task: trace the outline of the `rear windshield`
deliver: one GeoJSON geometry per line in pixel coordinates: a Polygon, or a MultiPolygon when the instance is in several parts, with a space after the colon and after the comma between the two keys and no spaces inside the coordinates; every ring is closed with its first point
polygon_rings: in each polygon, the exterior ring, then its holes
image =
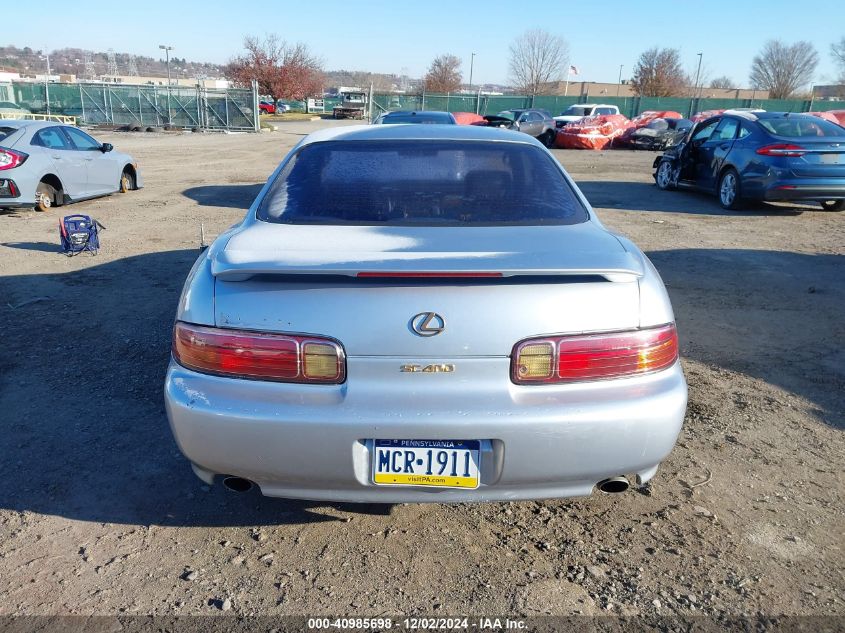
{"type": "Polygon", "coordinates": [[[453,124],[453,119],[447,115],[416,115],[406,114],[402,115],[396,114],[391,114],[384,117],[382,121],[383,124],[398,124],[402,123],[423,124],[453,124]]]}
{"type": "Polygon", "coordinates": [[[5,139],[12,134],[17,131],[17,128],[7,127],[0,127],[0,141],[5,139]]]}
{"type": "Polygon", "coordinates": [[[587,221],[587,213],[553,159],[542,148],[520,143],[469,141],[432,141],[382,140],[376,141],[328,141],[304,146],[278,175],[258,209],[257,215],[260,220],[279,223],[304,224],[444,225],[449,226],[571,224],[587,221]]]}
{"type": "Polygon", "coordinates": [[[845,131],[842,127],[820,118],[808,116],[799,116],[791,117],[764,119],[759,119],[758,123],[771,134],[784,137],[845,137],[845,131]]]}
{"type": "Polygon", "coordinates": [[[576,106],[572,106],[562,113],[562,116],[588,116],[593,108],[587,107],[576,106]]]}

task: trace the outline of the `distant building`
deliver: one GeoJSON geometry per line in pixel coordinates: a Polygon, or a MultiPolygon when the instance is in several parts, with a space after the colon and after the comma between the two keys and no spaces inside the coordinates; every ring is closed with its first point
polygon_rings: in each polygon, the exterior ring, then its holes
{"type": "Polygon", "coordinates": [[[845,84],[836,84],[832,85],[819,85],[813,86],[813,99],[821,101],[840,101],[845,100],[845,84]]]}
{"type": "MultiPolygon", "coordinates": [[[[167,77],[123,75],[103,75],[91,80],[84,79],[72,74],[53,74],[48,76],[44,74],[22,75],[15,73],[5,73],[0,70],[0,81],[18,81],[38,83],[44,83],[46,78],[51,83],[74,83],[83,82],[135,85],[154,85],[167,86],[167,77]],[[7,79],[6,75],[15,75],[7,79]]],[[[230,87],[230,81],[223,79],[203,79],[178,77],[172,77],[171,82],[172,87],[195,87],[199,82],[204,88],[219,89],[226,89],[230,87]]]]}

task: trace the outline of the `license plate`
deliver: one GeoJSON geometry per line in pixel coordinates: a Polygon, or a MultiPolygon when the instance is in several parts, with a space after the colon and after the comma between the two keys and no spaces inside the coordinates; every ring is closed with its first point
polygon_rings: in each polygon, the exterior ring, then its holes
{"type": "Polygon", "coordinates": [[[825,154],[819,154],[821,164],[829,164],[834,165],[845,164],[845,153],[829,153],[825,154]]]}
{"type": "Polygon", "coordinates": [[[373,481],[376,485],[411,486],[422,486],[446,488],[474,489],[479,486],[480,441],[476,440],[385,440],[375,439],[372,460],[373,481]]]}

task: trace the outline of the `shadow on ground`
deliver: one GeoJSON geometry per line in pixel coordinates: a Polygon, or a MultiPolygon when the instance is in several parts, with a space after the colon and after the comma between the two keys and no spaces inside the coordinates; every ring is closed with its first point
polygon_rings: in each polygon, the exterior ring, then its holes
{"type": "Polygon", "coordinates": [[[263,187],[265,183],[255,184],[213,185],[192,187],[183,191],[183,195],[203,206],[209,206],[231,208],[248,209],[263,187]]]}
{"type": "MultiPolygon", "coordinates": [[[[4,352],[0,356],[0,409],[3,420],[0,441],[0,465],[7,476],[0,478],[0,507],[21,512],[30,511],[104,523],[204,526],[297,523],[336,520],[334,509],[384,513],[384,507],[337,505],[266,499],[254,491],[240,497],[218,485],[208,489],[194,475],[173,441],[164,411],[162,391],[173,317],[183,281],[198,254],[195,249],[147,254],[104,263],[92,257],[87,268],[66,273],[0,277],[0,317],[4,325],[4,352]]],[[[667,283],[677,312],[685,356],[744,372],[806,397],[817,405],[820,417],[833,426],[841,426],[845,355],[832,341],[843,340],[843,256],[740,250],[668,250],[649,253],[667,283]]]]}
{"type": "Polygon", "coordinates": [[[18,249],[45,252],[56,252],[54,253],[62,252],[62,248],[59,244],[46,242],[8,242],[0,244],[0,245],[11,248],[18,249]]]}

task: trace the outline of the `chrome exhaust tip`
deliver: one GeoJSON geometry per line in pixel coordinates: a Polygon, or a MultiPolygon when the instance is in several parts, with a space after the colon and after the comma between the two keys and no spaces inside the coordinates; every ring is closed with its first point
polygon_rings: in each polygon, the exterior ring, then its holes
{"type": "Polygon", "coordinates": [[[249,491],[253,485],[251,481],[240,477],[232,476],[226,476],[222,481],[223,485],[228,489],[235,492],[241,493],[249,491]]]}
{"type": "Polygon", "coordinates": [[[627,491],[630,485],[625,476],[617,476],[600,481],[597,485],[597,487],[601,492],[609,494],[618,494],[627,491]]]}

